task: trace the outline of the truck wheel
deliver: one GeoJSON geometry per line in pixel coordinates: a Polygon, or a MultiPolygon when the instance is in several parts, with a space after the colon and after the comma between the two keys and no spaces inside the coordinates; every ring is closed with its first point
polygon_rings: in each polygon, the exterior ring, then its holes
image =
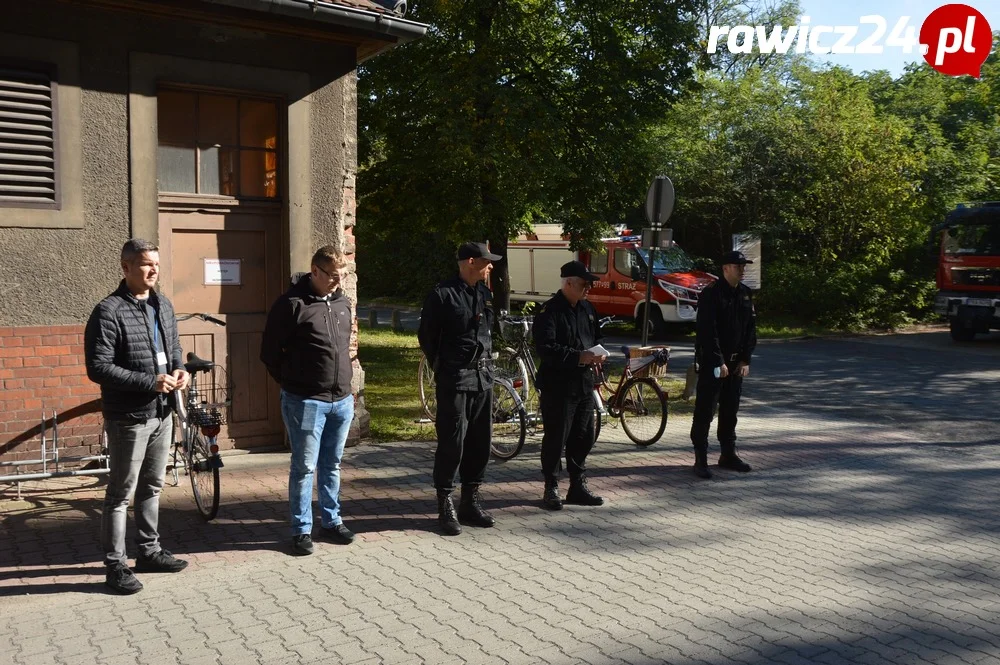
{"type": "MultiPolygon", "coordinates": [[[[666,325],[662,317],[662,313],[657,305],[650,309],[648,339],[665,336],[666,330],[666,325]]],[[[639,307],[635,324],[637,330],[641,333],[643,322],[645,305],[639,307]]]]}
{"type": "Polygon", "coordinates": [[[952,339],[956,341],[967,342],[973,340],[976,333],[974,328],[965,328],[958,319],[952,318],[950,321],[950,331],[952,339]]]}

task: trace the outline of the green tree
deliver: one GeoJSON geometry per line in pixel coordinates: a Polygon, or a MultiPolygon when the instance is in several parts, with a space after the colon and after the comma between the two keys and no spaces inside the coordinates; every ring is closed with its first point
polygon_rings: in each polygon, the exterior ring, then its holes
{"type": "Polygon", "coordinates": [[[680,241],[701,254],[716,256],[728,247],[732,232],[752,231],[764,239],[764,289],[761,302],[772,310],[792,311],[806,319],[846,327],[896,324],[924,308],[931,286],[919,263],[924,228],[918,215],[921,199],[914,181],[923,171],[919,160],[908,147],[912,131],[904,120],[877,111],[866,80],[839,68],[818,71],[799,67],[785,80],[771,72],[751,71],[737,81],[705,75],[703,92],[678,105],[661,128],[663,171],[676,176],[678,203],[675,223],[680,241]]]}
{"type": "MultiPolygon", "coordinates": [[[[535,221],[560,222],[584,245],[600,236],[607,224],[642,197],[649,180],[649,143],[642,134],[687,87],[700,52],[695,11],[701,0],[607,2],[603,0],[466,0],[426,0],[413,3],[412,18],[432,25],[427,37],[364,64],[359,73],[359,193],[358,216],[359,268],[364,280],[385,291],[398,276],[400,256],[383,248],[398,247],[417,256],[414,274],[400,289],[421,295],[450,262],[452,249],[463,239],[488,239],[495,252],[506,255],[506,242],[535,221]]],[[[497,307],[507,305],[506,263],[502,261],[493,274],[497,307]]]]}

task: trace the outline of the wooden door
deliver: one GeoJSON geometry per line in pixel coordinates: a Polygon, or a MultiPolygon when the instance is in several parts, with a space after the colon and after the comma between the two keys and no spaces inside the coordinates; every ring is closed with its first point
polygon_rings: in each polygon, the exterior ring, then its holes
{"type": "Polygon", "coordinates": [[[169,256],[169,268],[164,271],[164,290],[171,299],[178,314],[205,313],[225,321],[225,328],[197,319],[180,322],[179,331],[185,359],[189,351],[223,365],[232,386],[232,402],[228,424],[221,437],[222,443],[240,448],[282,444],[283,434],[277,385],[268,377],[259,357],[260,343],[268,309],[282,291],[281,234],[280,215],[204,211],[179,212],[175,210],[160,212],[161,262],[169,256]]]}
{"type": "Polygon", "coordinates": [[[225,368],[232,391],[228,422],[220,435],[220,446],[242,448],[283,444],[284,438],[277,384],[269,379],[258,355],[268,309],[285,287],[283,276],[289,274],[282,258],[288,255],[284,229],[284,207],[281,189],[283,148],[280,138],[281,100],[250,95],[166,86],[158,92],[157,131],[158,135],[157,178],[159,185],[159,238],[163,288],[179,315],[204,312],[227,322],[225,328],[196,319],[178,323],[185,358],[190,351],[225,368]]]}

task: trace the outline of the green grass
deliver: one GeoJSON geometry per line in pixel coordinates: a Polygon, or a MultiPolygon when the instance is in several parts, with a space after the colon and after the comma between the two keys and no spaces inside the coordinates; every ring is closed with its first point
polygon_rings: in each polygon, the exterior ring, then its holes
{"type": "Polygon", "coordinates": [[[359,328],[359,359],[365,372],[365,402],[371,416],[371,434],[374,439],[384,441],[417,440],[435,440],[435,431],[432,423],[422,424],[417,422],[422,413],[418,393],[417,374],[421,353],[418,345],[416,333],[411,331],[396,332],[384,327],[373,330],[362,324],[359,328]]]}
{"type": "Polygon", "coordinates": [[[759,339],[784,339],[807,336],[815,336],[837,334],[844,332],[810,323],[806,323],[786,315],[759,315],[757,319],[757,334],[759,339]]]}

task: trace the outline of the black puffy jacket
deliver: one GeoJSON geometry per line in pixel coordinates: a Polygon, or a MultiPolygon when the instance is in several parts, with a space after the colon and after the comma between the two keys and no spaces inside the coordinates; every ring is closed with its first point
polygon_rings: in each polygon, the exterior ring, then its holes
{"type": "MultiPolygon", "coordinates": [[[[123,280],[118,289],[95,306],[86,326],[84,342],[85,358],[88,377],[101,386],[103,410],[106,419],[142,421],[157,416],[159,393],[155,391],[157,371],[155,355],[144,306],[129,290],[123,280]]],[[[158,305],[164,350],[167,356],[167,373],[183,367],[174,309],[169,300],[153,290],[148,297],[158,305]]]]}
{"type": "Polygon", "coordinates": [[[310,274],[306,273],[284,294],[277,299],[269,312],[261,343],[260,358],[273,378],[288,392],[300,397],[330,402],[338,401],[351,395],[352,365],[349,348],[353,322],[350,303],[339,289],[326,300],[317,296],[310,282],[310,274]]]}

